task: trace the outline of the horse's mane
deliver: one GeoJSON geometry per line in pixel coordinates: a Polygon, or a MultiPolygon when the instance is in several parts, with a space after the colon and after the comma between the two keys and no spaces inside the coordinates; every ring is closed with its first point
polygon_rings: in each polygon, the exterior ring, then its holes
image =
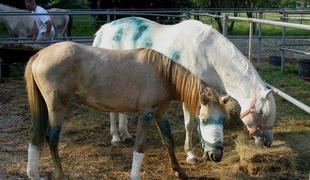
{"type": "Polygon", "coordinates": [[[171,88],[175,90],[175,94],[173,96],[185,103],[190,111],[192,113],[196,115],[199,111],[200,104],[199,103],[199,94],[203,92],[205,85],[199,78],[194,75],[189,71],[180,65],[176,63],[166,56],[156,51],[149,49],[143,49],[143,55],[150,65],[152,65],[156,71],[160,74],[166,87],[171,88]]]}

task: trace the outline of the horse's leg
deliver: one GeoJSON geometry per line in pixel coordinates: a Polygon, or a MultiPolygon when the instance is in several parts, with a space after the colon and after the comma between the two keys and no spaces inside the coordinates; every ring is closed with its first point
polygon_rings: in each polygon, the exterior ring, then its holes
{"type": "Polygon", "coordinates": [[[155,121],[158,128],[164,145],[168,152],[171,166],[173,172],[177,177],[182,178],[186,178],[188,177],[184,170],[181,168],[175,155],[175,144],[171,130],[170,124],[168,119],[162,117],[160,116],[164,113],[168,106],[166,106],[164,107],[159,109],[156,114],[155,117],[155,121]]]}
{"type": "Polygon", "coordinates": [[[49,123],[47,132],[47,136],[46,138],[48,143],[52,158],[55,169],[55,179],[66,179],[65,175],[62,168],[61,161],[59,156],[58,149],[59,137],[66,110],[66,106],[65,105],[61,105],[60,100],[58,104],[56,100],[55,100],[51,106],[48,105],[49,117],[49,123]]]}
{"type": "Polygon", "coordinates": [[[195,122],[194,123],[194,118],[189,111],[185,104],[183,102],[184,123],[185,125],[186,136],[185,137],[184,149],[187,155],[186,162],[188,162],[190,164],[197,164],[198,160],[196,156],[193,151],[192,137],[192,133],[194,128],[195,122]]]}
{"type": "MultiPolygon", "coordinates": [[[[28,149],[28,157],[27,170],[27,174],[30,179],[32,179],[36,180],[40,179],[39,174],[38,168],[39,166],[39,159],[40,153],[39,148],[31,143],[30,142],[28,149]]],[[[32,129],[31,130],[32,132],[32,129]]]]}
{"type": "Polygon", "coordinates": [[[120,139],[116,123],[116,113],[110,113],[110,133],[112,137],[111,144],[114,145],[119,145],[121,141],[121,139],[120,139]]]}
{"type": "Polygon", "coordinates": [[[123,113],[119,113],[119,130],[120,136],[121,136],[123,141],[130,140],[132,138],[129,132],[128,133],[128,129],[127,124],[128,124],[127,115],[123,113]]]}
{"type": "Polygon", "coordinates": [[[144,146],[147,134],[147,130],[149,129],[150,125],[154,118],[154,109],[152,108],[147,111],[141,116],[139,116],[137,129],[135,143],[134,148],[132,165],[131,174],[131,179],[134,180],[139,180],[141,179],[140,174],[142,163],[143,163],[144,153],[145,146],[144,146]]]}

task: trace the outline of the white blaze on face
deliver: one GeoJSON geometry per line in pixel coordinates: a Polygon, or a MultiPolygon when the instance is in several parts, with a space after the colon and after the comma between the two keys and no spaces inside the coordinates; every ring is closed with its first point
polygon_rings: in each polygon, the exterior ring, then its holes
{"type": "MultiPolygon", "coordinates": [[[[200,110],[199,121],[200,121],[199,126],[199,130],[204,141],[205,141],[213,145],[222,146],[223,144],[223,126],[225,119],[224,115],[219,111],[220,110],[215,109],[210,113],[212,114],[208,114],[207,110],[208,108],[207,107],[202,105],[200,110]]],[[[205,152],[206,151],[213,150],[215,149],[211,147],[204,147],[205,152]]],[[[208,146],[208,144],[205,144],[205,146],[208,146]]]]}
{"type": "Polygon", "coordinates": [[[28,151],[28,157],[27,170],[27,174],[30,179],[39,179],[39,173],[38,169],[39,163],[39,151],[38,147],[35,146],[31,144],[29,144],[28,151]]]}

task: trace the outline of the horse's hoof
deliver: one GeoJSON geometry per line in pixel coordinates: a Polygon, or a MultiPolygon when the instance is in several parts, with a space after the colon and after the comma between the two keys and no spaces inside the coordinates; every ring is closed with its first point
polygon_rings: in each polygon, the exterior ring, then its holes
{"type": "Polygon", "coordinates": [[[111,142],[112,146],[120,146],[121,142],[120,140],[112,140],[111,142]]]}
{"type": "Polygon", "coordinates": [[[187,179],[188,177],[188,175],[183,171],[178,171],[174,170],[174,175],[178,178],[183,179],[187,179]]]}
{"type": "Polygon", "coordinates": [[[132,139],[132,136],[128,133],[121,133],[120,135],[123,141],[125,141],[127,139],[132,139]]]}
{"type": "Polygon", "coordinates": [[[125,138],[124,140],[123,138],[123,143],[127,145],[134,145],[134,140],[131,138],[125,138]]]}
{"type": "Polygon", "coordinates": [[[194,165],[198,164],[198,159],[195,157],[187,157],[186,162],[192,165],[194,165]]]}

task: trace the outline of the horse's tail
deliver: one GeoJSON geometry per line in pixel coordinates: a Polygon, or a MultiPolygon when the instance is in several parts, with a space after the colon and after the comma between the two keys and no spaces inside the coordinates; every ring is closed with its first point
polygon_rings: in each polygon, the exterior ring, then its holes
{"type": "Polygon", "coordinates": [[[46,104],[44,99],[37,85],[33,76],[32,69],[32,65],[34,61],[38,55],[38,53],[37,53],[29,59],[29,60],[26,67],[24,77],[25,77],[27,93],[28,95],[28,101],[30,109],[32,120],[32,124],[30,136],[30,143],[36,146],[40,149],[41,149],[44,144],[45,141],[48,124],[48,113],[46,104]]]}

